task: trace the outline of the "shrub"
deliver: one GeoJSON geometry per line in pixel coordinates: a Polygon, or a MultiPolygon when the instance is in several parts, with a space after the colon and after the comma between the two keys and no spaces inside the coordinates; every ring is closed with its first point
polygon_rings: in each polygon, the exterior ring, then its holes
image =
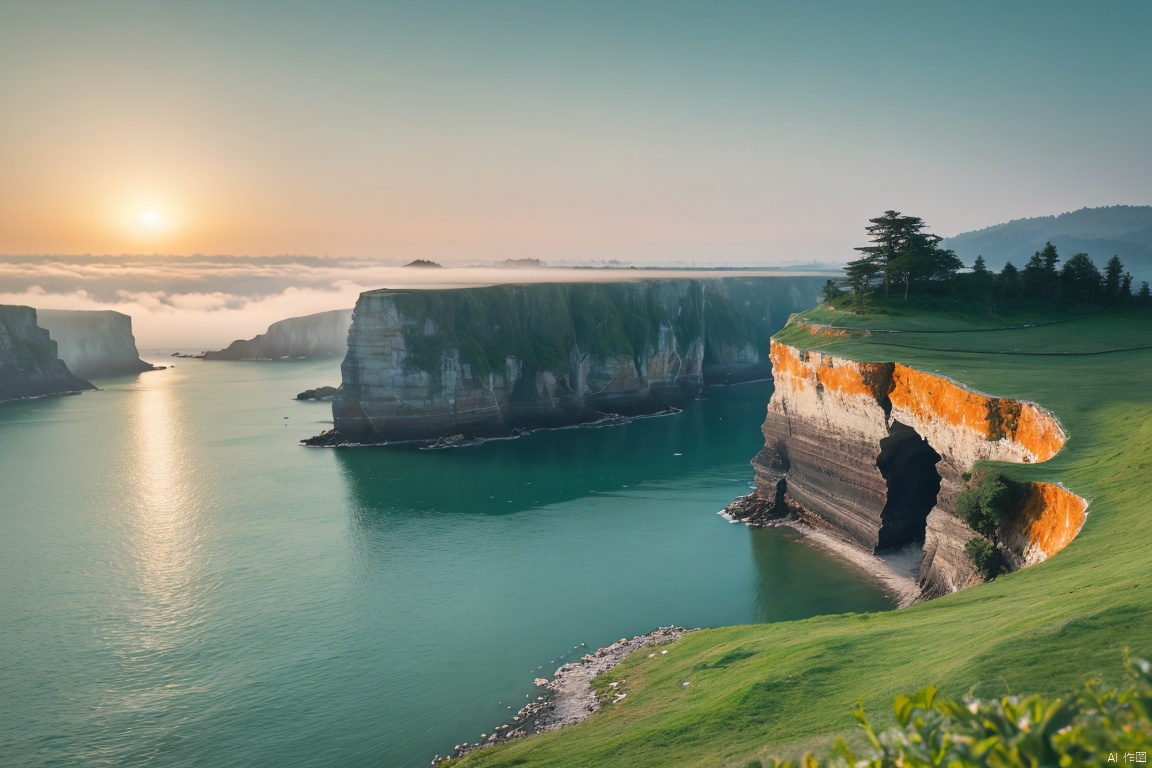
{"type": "Polygon", "coordinates": [[[998,539],[999,529],[1008,519],[1018,496],[1018,485],[998,473],[988,473],[975,476],[968,486],[956,498],[956,514],[974,530],[995,543],[998,539]]]}
{"type": "Polygon", "coordinates": [[[995,546],[983,538],[972,538],[965,544],[965,550],[976,567],[984,576],[988,580],[992,579],[999,573],[1001,566],[1001,558],[995,546]]]}
{"type": "Polygon", "coordinates": [[[844,293],[833,279],[828,279],[822,288],[822,296],[825,302],[831,302],[837,299],[844,293]]]}
{"type": "Polygon", "coordinates": [[[1152,739],[1152,665],[1142,660],[1131,660],[1126,663],[1131,683],[1121,691],[1091,681],[1076,693],[1065,698],[1049,698],[1038,695],[984,701],[968,697],[959,701],[937,697],[937,689],[929,687],[910,697],[900,695],[893,701],[897,726],[877,734],[859,704],[855,715],[863,727],[869,746],[867,755],[856,755],[839,739],[832,758],[822,760],[807,754],[800,763],[772,761],[773,768],[895,768],[985,768],[1031,768],[1035,766],[1090,766],[1146,762],[1152,739]]]}

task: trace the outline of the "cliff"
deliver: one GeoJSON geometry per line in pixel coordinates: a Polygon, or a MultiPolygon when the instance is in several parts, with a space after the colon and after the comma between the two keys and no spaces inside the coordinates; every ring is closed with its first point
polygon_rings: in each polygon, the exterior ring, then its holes
{"type": "Polygon", "coordinates": [[[76,375],[86,377],[112,376],[154,370],[155,366],[140,360],[132,330],[132,319],[127,315],[112,311],[39,310],[37,314],[40,326],[46,329],[57,344],[59,356],[76,375]]]}
{"type": "MultiPolygon", "coordinates": [[[[598,687],[627,688],[627,698],[576,727],[539,739],[520,739],[454,760],[450,765],[474,767],[586,765],[607,768],[666,765],[684,768],[769,764],[773,756],[796,761],[858,727],[851,704],[859,695],[867,712],[890,712],[891,697],[937,686],[941,696],[971,695],[988,701],[1019,691],[1059,697],[1081,688],[1089,676],[1119,682],[1124,651],[1149,659],[1152,618],[1152,535],[1148,477],[1152,462],[1152,349],[1134,349],[1133,339],[1152,339],[1152,312],[1099,313],[1070,323],[1021,325],[1027,317],[993,318],[911,310],[897,314],[860,315],[823,308],[803,317],[858,328],[812,335],[797,322],[776,335],[808,369],[818,350],[851,381],[848,359],[866,362],[900,360],[903,366],[927,374],[932,395],[950,393],[985,409],[968,415],[976,443],[1001,441],[1000,432],[1038,458],[1048,453],[1020,434],[1017,419],[989,418],[988,403],[999,400],[1010,417],[1018,404],[1040,403],[1057,415],[1067,442],[1045,462],[977,467],[972,482],[989,469],[1030,487],[1010,526],[1028,538],[1024,553],[1040,563],[906,610],[824,615],[802,620],[707,629],[688,634],[655,659],[637,653],[599,682],[598,687]],[[1092,500],[1085,520],[1084,498],[1092,500]]],[[[810,368],[796,384],[818,406],[816,391],[835,378],[829,370],[821,383],[810,368]]],[[[772,574],[791,593],[809,590],[804,571],[772,574]]],[[[800,429],[806,427],[783,397],[773,409],[800,429]]],[[[871,413],[866,399],[884,386],[843,400],[871,413]]],[[[1006,531],[1000,531],[1001,546],[1019,550],[1006,531]]],[[[877,435],[888,435],[880,405],[877,435]]],[[[836,412],[828,410],[829,429],[838,429],[836,412]]],[[[847,461],[870,464],[867,454],[847,461]]],[[[947,402],[930,403],[943,415],[947,402]]]]}
{"type": "MultiPolygon", "coordinates": [[[[976,460],[1031,463],[1050,459],[1067,439],[1055,416],[1036,404],[994,397],[969,390],[949,380],[892,362],[862,363],[798,349],[773,340],[771,352],[775,387],[764,426],[765,448],[753,461],[760,498],[784,502],[845,534],[862,547],[875,552],[923,542],[924,555],[919,581],[925,597],[958,590],[981,579],[964,546],[975,534],[955,513],[955,502],[976,460]]],[[[1001,547],[1011,566],[1019,567],[1041,561],[1062,548],[1076,535],[1085,518],[1086,502],[1056,485],[1031,483],[1025,500],[1006,528],[1001,547]]]]}
{"type": "Polygon", "coordinates": [[[352,315],[352,310],[332,310],[311,315],[286,319],[272,324],[265,333],[248,340],[236,340],[224,350],[205,352],[205,360],[274,360],[304,357],[330,357],[344,354],[352,315]]]}
{"type": "Polygon", "coordinates": [[[38,326],[36,309],[24,306],[0,305],[0,402],[23,398],[74,392],[94,388],[91,383],[72,374],[65,363],[57,357],[57,343],[52,340],[47,330],[38,326]]]}
{"type": "Polygon", "coordinates": [[[427,440],[461,434],[469,437],[504,436],[521,429],[574,425],[616,416],[652,414],[680,408],[707,383],[732,383],[767,377],[769,338],[793,313],[811,305],[825,279],[816,277],[734,277],[709,279],[655,280],[601,284],[545,284],[425,291],[373,291],[361,295],[355,311],[342,370],[343,389],[333,402],[335,430],[310,442],[326,444],[427,440]]]}

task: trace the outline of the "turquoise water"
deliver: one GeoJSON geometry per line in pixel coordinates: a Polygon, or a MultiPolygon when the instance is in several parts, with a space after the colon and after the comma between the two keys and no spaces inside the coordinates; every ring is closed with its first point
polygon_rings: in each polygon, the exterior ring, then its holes
{"type": "Polygon", "coordinates": [[[330,408],[291,400],[300,390],[338,381],[338,362],[244,363],[180,361],[174,369],[99,382],[102,392],[0,406],[0,766],[416,766],[503,721],[532,694],[532,679],[591,648],[662,625],[706,626],[792,619],[828,612],[880,610],[892,602],[856,574],[780,531],[758,531],[725,522],[714,513],[747,489],[770,385],[760,384],[715,391],[679,416],[644,419],[619,427],[563,430],[443,452],[388,448],[339,450],[302,448],[296,441],[328,427],[330,408]]]}

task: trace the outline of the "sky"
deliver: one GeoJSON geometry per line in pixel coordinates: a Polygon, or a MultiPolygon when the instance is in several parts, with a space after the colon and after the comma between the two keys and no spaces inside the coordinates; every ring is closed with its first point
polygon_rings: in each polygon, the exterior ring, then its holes
{"type": "MultiPolygon", "coordinates": [[[[328,257],[341,264],[396,265],[420,257],[458,266],[511,258],[538,258],[552,264],[614,259],[640,264],[751,265],[845,261],[864,240],[866,220],[890,208],[924,218],[933,232],[947,236],[1013,219],[1101,205],[1152,203],[1152,45],[1152,2],[1139,1],[801,2],[548,2],[296,0],[0,0],[0,255],[98,255],[114,268],[121,254],[328,257]]],[[[84,277],[67,293],[41,284],[38,295],[0,275],[3,301],[85,291],[84,277]]],[[[202,279],[201,266],[183,268],[190,296],[202,279]]],[[[118,303],[138,309],[128,290],[118,303]]]]}

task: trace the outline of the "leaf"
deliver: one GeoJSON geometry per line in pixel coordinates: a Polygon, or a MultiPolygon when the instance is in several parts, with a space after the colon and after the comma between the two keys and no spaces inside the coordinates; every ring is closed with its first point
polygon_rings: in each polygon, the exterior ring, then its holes
{"type": "Polygon", "coordinates": [[[903,727],[907,726],[913,710],[913,705],[910,698],[903,695],[897,695],[894,699],[894,710],[896,717],[898,723],[903,727]]]}

